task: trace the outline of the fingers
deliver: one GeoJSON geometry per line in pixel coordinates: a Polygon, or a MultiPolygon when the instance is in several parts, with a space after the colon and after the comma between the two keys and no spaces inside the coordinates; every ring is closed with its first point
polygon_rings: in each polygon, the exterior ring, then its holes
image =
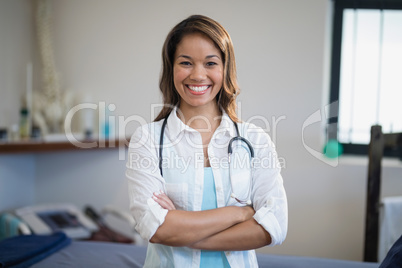
{"type": "Polygon", "coordinates": [[[173,203],[167,195],[161,191],[159,192],[155,192],[152,197],[162,208],[170,210],[176,210],[176,209],[173,203]]]}

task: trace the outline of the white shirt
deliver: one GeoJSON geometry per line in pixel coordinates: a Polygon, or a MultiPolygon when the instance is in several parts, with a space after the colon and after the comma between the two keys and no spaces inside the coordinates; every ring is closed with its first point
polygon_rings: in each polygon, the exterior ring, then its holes
{"type": "MultiPolygon", "coordinates": [[[[159,167],[159,149],[161,128],[163,120],[144,125],[137,129],[130,141],[126,174],[128,181],[130,204],[130,209],[136,223],[136,229],[145,240],[149,241],[163,222],[168,211],[164,209],[151,198],[154,193],[162,189],[174,203],[177,209],[189,211],[200,211],[202,206],[204,167],[204,159],[201,134],[183,123],[178,117],[175,108],[168,118],[164,136],[162,169],[164,174],[162,178],[159,167]]],[[[233,152],[231,159],[231,169],[232,185],[229,178],[228,149],[229,141],[237,135],[234,124],[227,114],[223,112],[220,125],[213,135],[208,148],[209,159],[214,176],[218,207],[235,205],[242,206],[231,197],[232,188],[237,197],[245,201],[251,191],[251,199],[255,212],[254,219],[270,234],[272,241],[271,246],[281,244],[286,237],[288,220],[286,195],[280,173],[280,166],[274,146],[268,135],[260,128],[248,123],[238,123],[240,135],[248,140],[253,147],[255,156],[253,162],[254,168],[250,169],[250,152],[246,143],[238,141],[232,142],[233,152]]],[[[200,250],[191,249],[186,247],[173,247],[149,243],[144,267],[200,267],[200,250]]],[[[255,250],[225,252],[231,267],[258,267],[255,250]]]]}

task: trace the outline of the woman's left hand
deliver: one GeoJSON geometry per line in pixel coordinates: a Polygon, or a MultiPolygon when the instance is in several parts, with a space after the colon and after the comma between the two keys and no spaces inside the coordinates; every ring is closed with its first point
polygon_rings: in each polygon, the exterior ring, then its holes
{"type": "Polygon", "coordinates": [[[169,210],[176,210],[175,206],[168,196],[163,192],[161,191],[159,192],[155,192],[152,197],[155,201],[156,202],[163,208],[169,210]]]}

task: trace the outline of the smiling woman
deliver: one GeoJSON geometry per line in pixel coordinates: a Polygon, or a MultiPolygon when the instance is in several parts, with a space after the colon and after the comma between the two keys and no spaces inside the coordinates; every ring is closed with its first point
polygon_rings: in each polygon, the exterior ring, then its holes
{"type": "Polygon", "coordinates": [[[130,141],[127,171],[131,208],[139,233],[149,242],[145,267],[259,267],[254,249],[269,245],[282,244],[287,234],[287,201],[274,146],[267,134],[255,125],[241,122],[235,112],[238,89],[233,46],[229,35],[219,23],[205,16],[195,15],[186,19],[173,28],[165,41],[162,55],[163,65],[160,87],[164,101],[164,107],[153,123],[142,126],[135,133],[130,141]],[[274,155],[272,165],[264,166],[253,164],[274,155]],[[142,159],[146,159],[150,166],[159,166],[159,170],[141,165],[142,159]],[[230,157],[248,164],[239,167],[230,157]],[[183,160],[188,165],[177,165],[177,159],[183,160]]]}

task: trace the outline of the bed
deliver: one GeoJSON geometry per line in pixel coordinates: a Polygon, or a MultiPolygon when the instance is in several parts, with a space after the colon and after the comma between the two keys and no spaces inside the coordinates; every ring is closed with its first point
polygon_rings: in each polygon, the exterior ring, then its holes
{"type": "MultiPolygon", "coordinates": [[[[18,236],[3,240],[0,244],[0,267],[11,267],[18,268],[23,267],[44,268],[67,267],[109,267],[130,268],[143,266],[146,254],[146,247],[133,244],[128,244],[108,242],[82,241],[69,239],[64,233],[61,232],[50,235],[32,235],[18,236]]],[[[258,263],[260,267],[291,268],[303,268],[307,267],[312,268],[370,268],[379,267],[378,263],[367,263],[352,261],[308,257],[262,254],[257,254],[258,263]]]]}
{"type": "MultiPolygon", "coordinates": [[[[64,267],[142,267],[145,259],[146,248],[141,246],[122,244],[117,244],[106,242],[93,242],[73,241],[69,246],[65,248],[32,266],[34,268],[51,268],[63,266],[64,267]]],[[[330,268],[372,268],[380,266],[374,263],[366,263],[350,261],[305,257],[289,256],[258,254],[257,256],[260,267],[296,268],[321,268],[325,267],[330,268]]]]}

